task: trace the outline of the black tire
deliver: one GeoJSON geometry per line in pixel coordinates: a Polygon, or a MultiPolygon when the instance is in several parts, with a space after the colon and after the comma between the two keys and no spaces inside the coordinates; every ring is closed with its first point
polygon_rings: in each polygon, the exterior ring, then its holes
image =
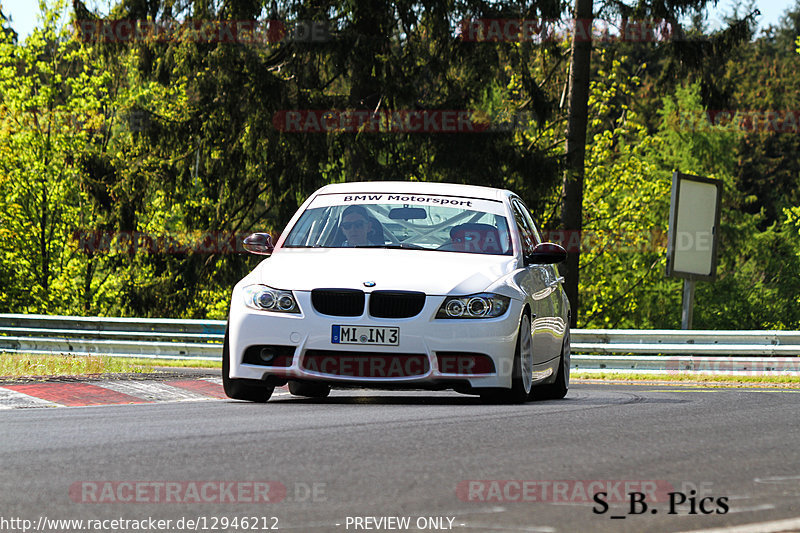
{"type": "Polygon", "coordinates": [[[230,364],[230,357],[227,331],[226,330],[223,349],[222,374],[223,388],[225,393],[229,398],[260,403],[264,403],[268,401],[274,391],[274,387],[257,380],[239,379],[229,378],[230,364]]]}
{"type": "Polygon", "coordinates": [[[329,385],[321,383],[311,383],[305,382],[289,381],[288,387],[289,391],[292,395],[313,398],[325,398],[330,394],[331,388],[329,385]]]}
{"type": "Polygon", "coordinates": [[[521,354],[524,337],[524,328],[528,329],[528,342],[533,342],[530,338],[530,330],[531,326],[530,317],[525,313],[522,317],[518,334],[512,370],[512,386],[508,389],[493,389],[480,393],[481,400],[488,403],[511,403],[516,404],[523,403],[529,400],[532,388],[529,377],[526,384],[522,374],[522,358],[521,354]]]}
{"type": "Polygon", "coordinates": [[[532,400],[545,400],[560,399],[564,398],[567,394],[569,386],[570,361],[571,357],[570,340],[570,333],[568,328],[562,346],[562,351],[559,363],[559,367],[555,381],[551,384],[547,384],[533,387],[530,394],[532,400]]]}

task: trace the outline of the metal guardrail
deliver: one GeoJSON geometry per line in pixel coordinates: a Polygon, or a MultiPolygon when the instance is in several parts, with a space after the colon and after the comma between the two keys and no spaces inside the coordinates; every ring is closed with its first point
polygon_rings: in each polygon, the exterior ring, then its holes
{"type": "MultiPolygon", "coordinates": [[[[572,367],[574,371],[599,372],[635,372],[794,373],[800,373],[800,331],[619,330],[573,329],[571,333],[572,343],[572,367]]],[[[226,321],[137,318],[117,318],[0,314],[0,352],[89,355],[106,355],[149,358],[220,360],[226,321]]]]}
{"type": "Polygon", "coordinates": [[[683,330],[611,330],[584,329],[572,331],[572,347],[574,352],[602,354],[623,354],[708,355],[800,356],[800,331],[780,331],[758,330],[735,331],[683,330]]]}
{"type": "Polygon", "coordinates": [[[800,357],[710,357],[699,356],[617,355],[573,355],[571,361],[571,371],[593,374],[610,373],[664,374],[696,373],[761,376],[776,375],[800,376],[800,357]]]}
{"type": "Polygon", "coordinates": [[[226,322],[215,320],[193,320],[171,319],[85,317],[39,315],[0,314],[0,352],[9,352],[43,354],[104,355],[123,357],[208,360],[219,361],[221,357],[226,322]]]}

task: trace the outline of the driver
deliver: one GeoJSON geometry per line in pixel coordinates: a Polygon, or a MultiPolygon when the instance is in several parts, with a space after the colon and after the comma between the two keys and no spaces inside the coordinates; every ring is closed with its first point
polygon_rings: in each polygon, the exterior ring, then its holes
{"type": "Polygon", "coordinates": [[[345,247],[372,245],[368,237],[371,228],[370,217],[367,211],[363,206],[353,205],[346,208],[343,213],[340,225],[340,228],[345,236],[345,240],[341,245],[345,247]]]}

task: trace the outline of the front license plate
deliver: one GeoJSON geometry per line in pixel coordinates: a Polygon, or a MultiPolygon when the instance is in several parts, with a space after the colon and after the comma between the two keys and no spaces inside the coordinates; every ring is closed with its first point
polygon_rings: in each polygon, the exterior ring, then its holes
{"type": "Polygon", "coordinates": [[[354,344],[377,345],[391,345],[395,346],[399,344],[399,327],[393,327],[346,326],[343,325],[332,325],[331,342],[337,344],[354,344]]]}

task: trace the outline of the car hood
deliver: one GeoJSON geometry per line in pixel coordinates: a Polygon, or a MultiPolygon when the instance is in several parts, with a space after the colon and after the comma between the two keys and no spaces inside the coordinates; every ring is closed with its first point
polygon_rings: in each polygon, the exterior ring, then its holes
{"type": "Polygon", "coordinates": [[[309,291],[316,288],[348,288],[364,290],[397,290],[420,291],[430,295],[467,294],[482,292],[516,269],[516,259],[511,256],[487,255],[439,251],[403,250],[378,248],[368,249],[301,249],[283,248],[262,262],[251,274],[256,282],[279,289],[309,291]],[[371,282],[375,284],[372,288],[364,285],[371,282]]]}

